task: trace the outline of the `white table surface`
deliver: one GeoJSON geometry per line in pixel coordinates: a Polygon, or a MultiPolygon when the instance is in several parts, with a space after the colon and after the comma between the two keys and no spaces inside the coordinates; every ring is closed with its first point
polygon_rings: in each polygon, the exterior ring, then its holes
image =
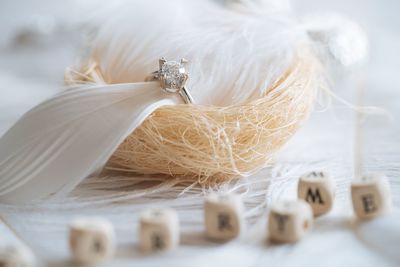
{"type": "MultiPolygon", "coordinates": [[[[133,188],[130,199],[108,205],[87,206],[83,201],[78,208],[70,203],[80,203],[70,199],[63,205],[13,207],[0,205],[0,216],[14,231],[0,227],[0,238],[7,239],[13,231],[32,248],[42,262],[50,266],[70,266],[67,242],[67,225],[70,219],[78,215],[100,215],[109,219],[115,224],[118,242],[118,251],[115,259],[100,266],[221,266],[308,266],[317,264],[321,266],[400,266],[400,256],[396,251],[400,252],[400,217],[397,212],[389,216],[368,223],[358,224],[353,221],[349,189],[355,165],[354,155],[361,152],[362,172],[385,172],[390,179],[394,205],[400,208],[400,52],[400,29],[399,2],[392,0],[381,1],[341,0],[334,1],[298,0],[295,5],[299,14],[329,11],[338,11],[360,22],[367,30],[371,39],[371,57],[369,63],[361,70],[357,70],[344,79],[337,79],[331,89],[341,97],[352,103],[360,104],[358,96],[361,89],[363,93],[363,104],[384,108],[392,117],[386,115],[359,115],[350,108],[334,100],[327,109],[327,98],[322,96],[306,126],[294,137],[278,156],[274,165],[247,179],[223,186],[221,190],[236,188],[238,192],[245,192],[243,196],[246,207],[247,231],[241,238],[224,244],[213,243],[203,238],[202,190],[196,187],[182,193],[183,186],[158,190],[142,196],[140,189],[133,188]],[[271,245],[266,242],[265,222],[269,203],[279,199],[295,197],[297,177],[306,171],[320,168],[328,170],[335,179],[337,185],[335,206],[330,214],[316,220],[312,233],[302,241],[294,245],[271,245]],[[143,208],[162,205],[177,208],[181,222],[181,246],[171,253],[147,256],[140,254],[137,248],[137,216],[143,208]],[[357,123],[362,116],[362,124],[357,123]]],[[[29,17],[35,14],[49,14],[67,21],[74,20],[75,1],[42,1],[2,0],[0,4],[0,129],[0,136],[28,109],[45,98],[61,90],[64,67],[75,62],[78,52],[73,40],[62,36],[55,41],[48,41],[37,47],[19,47],[12,44],[13,33],[23,25],[29,17]]],[[[111,193],[106,191],[86,192],[84,183],[74,194],[96,197],[96,195],[111,193]]]]}

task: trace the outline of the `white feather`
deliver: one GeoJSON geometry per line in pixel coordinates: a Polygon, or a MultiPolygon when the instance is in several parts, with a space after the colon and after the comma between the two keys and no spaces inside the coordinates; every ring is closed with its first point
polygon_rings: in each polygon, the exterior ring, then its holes
{"type": "Polygon", "coordinates": [[[86,177],[103,166],[122,141],[153,111],[157,108],[164,105],[173,105],[182,101],[174,95],[165,93],[161,91],[157,82],[148,83],[124,84],[105,86],[88,86],[66,91],[46,101],[25,114],[0,140],[0,201],[17,203],[45,197],[62,195],[68,192],[86,177]]]}
{"type": "Polygon", "coordinates": [[[225,7],[216,1],[172,0],[168,1],[160,0],[135,0],[133,1],[120,1],[116,8],[110,10],[107,18],[101,17],[103,22],[93,43],[94,49],[92,56],[99,63],[107,81],[112,82],[134,82],[143,81],[144,77],[157,68],[157,59],[164,56],[168,59],[179,59],[184,57],[190,61],[188,87],[197,103],[202,104],[223,106],[242,103],[260,97],[266,90],[292,63],[294,53],[305,36],[305,32],[290,15],[288,5],[280,4],[276,1],[263,1],[227,2],[225,7]]]}

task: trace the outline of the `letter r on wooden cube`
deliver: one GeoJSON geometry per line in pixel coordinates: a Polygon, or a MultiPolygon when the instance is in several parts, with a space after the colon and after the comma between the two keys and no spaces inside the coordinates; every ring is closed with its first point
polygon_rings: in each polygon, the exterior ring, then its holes
{"type": "Polygon", "coordinates": [[[314,216],[319,216],[324,214],[330,211],[333,205],[334,195],[334,184],[333,180],[330,176],[323,172],[318,172],[314,171],[306,174],[300,177],[298,184],[298,197],[308,202],[312,208],[314,216]]]}
{"type": "Polygon", "coordinates": [[[145,252],[150,252],[165,251],[170,250],[178,246],[179,242],[179,222],[178,217],[175,211],[171,209],[149,209],[142,213],[140,220],[140,245],[141,249],[145,252]]]}
{"type": "Polygon", "coordinates": [[[70,225],[70,232],[69,239],[70,249],[74,259],[78,263],[84,264],[100,262],[111,258],[114,254],[115,249],[114,244],[115,236],[112,224],[103,219],[97,218],[81,218],[73,221],[70,225]]]}
{"type": "Polygon", "coordinates": [[[228,240],[239,236],[242,230],[243,226],[243,204],[240,196],[235,194],[218,194],[212,193],[206,197],[204,205],[205,223],[205,228],[207,237],[211,239],[223,241],[224,240],[228,240]]]}
{"type": "Polygon", "coordinates": [[[371,174],[362,177],[353,181],[351,185],[351,189],[353,208],[358,218],[363,219],[370,219],[382,215],[387,212],[391,209],[391,196],[389,183],[387,177],[383,175],[379,174],[371,174]]]}
{"type": "Polygon", "coordinates": [[[274,242],[283,243],[289,243],[297,241],[303,237],[311,228],[313,224],[313,213],[311,208],[309,204],[301,199],[291,201],[282,201],[275,203],[271,206],[268,221],[268,227],[269,239],[274,242]]]}

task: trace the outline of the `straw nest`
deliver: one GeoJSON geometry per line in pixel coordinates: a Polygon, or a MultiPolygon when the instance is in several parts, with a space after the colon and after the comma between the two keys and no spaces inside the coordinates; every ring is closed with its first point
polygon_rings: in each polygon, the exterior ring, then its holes
{"type": "MultiPolygon", "coordinates": [[[[115,152],[107,164],[107,168],[131,171],[143,174],[165,174],[176,177],[186,177],[202,183],[223,181],[237,177],[247,176],[262,168],[271,161],[273,156],[296,132],[304,123],[312,109],[317,90],[321,84],[321,68],[318,60],[312,52],[307,50],[301,50],[297,54],[291,67],[277,80],[268,89],[263,97],[245,104],[222,107],[195,105],[187,105],[165,106],[156,110],[145,120],[141,126],[128,136],[115,152]]],[[[93,82],[108,82],[103,80],[101,71],[96,64],[87,64],[78,71],[71,71],[66,74],[66,83],[93,82]]]]}

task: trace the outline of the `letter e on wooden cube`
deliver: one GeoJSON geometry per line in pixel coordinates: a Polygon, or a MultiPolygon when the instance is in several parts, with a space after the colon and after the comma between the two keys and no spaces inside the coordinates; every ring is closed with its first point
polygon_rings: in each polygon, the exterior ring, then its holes
{"type": "Polygon", "coordinates": [[[351,189],[353,208],[358,218],[363,219],[369,219],[377,217],[386,213],[391,209],[391,199],[390,186],[387,177],[383,175],[379,174],[371,174],[362,177],[353,181],[351,185],[351,189]]]}

